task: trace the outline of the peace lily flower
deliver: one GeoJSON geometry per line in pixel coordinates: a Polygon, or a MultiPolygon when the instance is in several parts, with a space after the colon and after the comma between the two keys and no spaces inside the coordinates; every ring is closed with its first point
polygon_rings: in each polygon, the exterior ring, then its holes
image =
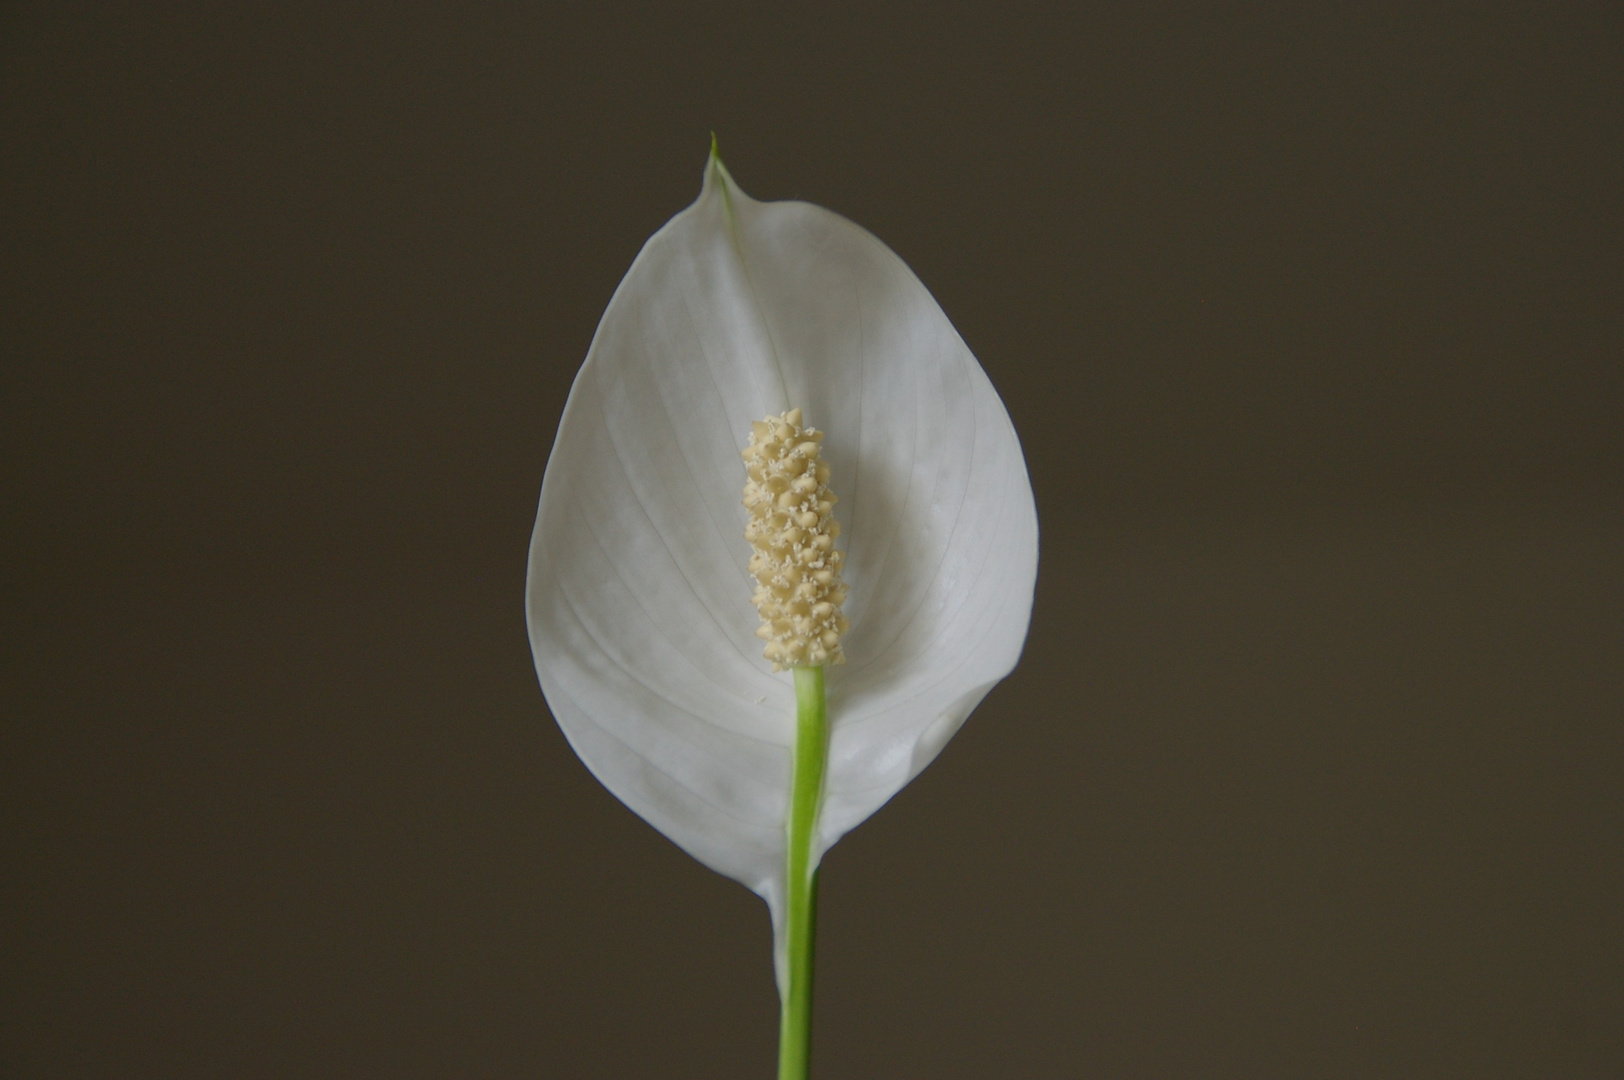
{"type": "Polygon", "coordinates": [[[991,383],[937,304],[900,258],[859,226],[806,202],[757,203],[738,188],[712,148],[699,199],[649,239],[611,299],[567,402],[544,479],[528,564],[527,617],[537,672],[552,713],[583,762],[625,804],[704,864],[743,883],[768,901],[775,930],[775,964],[785,1011],[780,1076],[805,1076],[813,877],[822,854],[927,766],[993,685],[1015,666],[1028,628],[1037,560],[1036,509],[1016,433],[991,383]]]}

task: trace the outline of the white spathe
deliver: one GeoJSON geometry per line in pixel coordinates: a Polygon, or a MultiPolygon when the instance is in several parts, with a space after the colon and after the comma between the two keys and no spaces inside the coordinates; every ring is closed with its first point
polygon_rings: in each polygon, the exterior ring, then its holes
{"type": "Polygon", "coordinates": [[[939,306],[902,260],[870,233],[832,212],[801,202],[762,203],[745,196],[713,154],[697,201],[649,238],[608,305],[569,397],[547,467],[529,557],[527,617],[535,664],[546,699],[570,743],[594,775],[629,807],[696,858],[763,895],[779,924],[796,709],[791,675],[773,673],[755,631],[741,456],[753,421],[796,407],[823,432],[846,557],[847,664],[826,669],[831,738],[824,803],[813,861],[923,769],[1019,656],[1028,626],[1038,559],[1034,500],[1017,436],[996,391],[939,306]]]}

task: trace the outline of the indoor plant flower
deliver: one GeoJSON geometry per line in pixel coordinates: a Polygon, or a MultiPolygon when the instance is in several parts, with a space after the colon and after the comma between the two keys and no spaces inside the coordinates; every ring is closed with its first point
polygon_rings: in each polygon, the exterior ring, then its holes
{"type": "Polygon", "coordinates": [[[611,299],[567,402],[544,479],[529,561],[526,614],[538,676],[554,716],[586,766],[628,806],[699,860],[763,895],[771,908],[785,1024],[781,1077],[804,1075],[809,937],[812,875],[823,852],[921,771],[1019,656],[1029,621],[1037,557],[1036,513],[1018,438],[998,395],[946,316],[904,263],[872,235],[836,214],[802,202],[759,203],[740,192],[712,148],[699,199],[649,239],[611,299]],[[761,563],[744,536],[749,515],[740,491],[755,480],[754,438],[789,421],[798,425],[778,452],[811,455],[795,467],[841,494],[837,513],[817,488],[781,522],[795,541],[777,540],[787,561],[823,528],[845,585],[817,632],[838,634],[847,663],[830,671],[781,650],[751,606],[761,563]],[[799,434],[802,417],[824,433],[816,449],[799,434]]]}

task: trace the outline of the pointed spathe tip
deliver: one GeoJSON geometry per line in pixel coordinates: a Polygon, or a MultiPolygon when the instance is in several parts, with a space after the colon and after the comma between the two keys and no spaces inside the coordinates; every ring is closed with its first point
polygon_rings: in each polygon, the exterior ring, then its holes
{"type": "Polygon", "coordinates": [[[734,186],[732,178],[720,157],[717,136],[712,130],[710,149],[706,164],[702,187],[702,196],[710,191],[714,183],[719,186],[726,198],[729,186],[734,186]]]}

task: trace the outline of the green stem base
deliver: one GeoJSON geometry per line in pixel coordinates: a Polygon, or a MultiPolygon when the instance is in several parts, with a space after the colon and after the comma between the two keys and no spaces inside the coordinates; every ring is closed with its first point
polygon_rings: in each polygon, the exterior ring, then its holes
{"type": "Polygon", "coordinates": [[[817,878],[810,862],[822,792],[828,745],[828,731],[823,669],[819,667],[797,667],[793,669],[797,703],[797,733],[793,766],[786,863],[786,923],[787,989],[782,1002],[778,1080],[807,1080],[809,1074],[815,916],[817,878]]]}

